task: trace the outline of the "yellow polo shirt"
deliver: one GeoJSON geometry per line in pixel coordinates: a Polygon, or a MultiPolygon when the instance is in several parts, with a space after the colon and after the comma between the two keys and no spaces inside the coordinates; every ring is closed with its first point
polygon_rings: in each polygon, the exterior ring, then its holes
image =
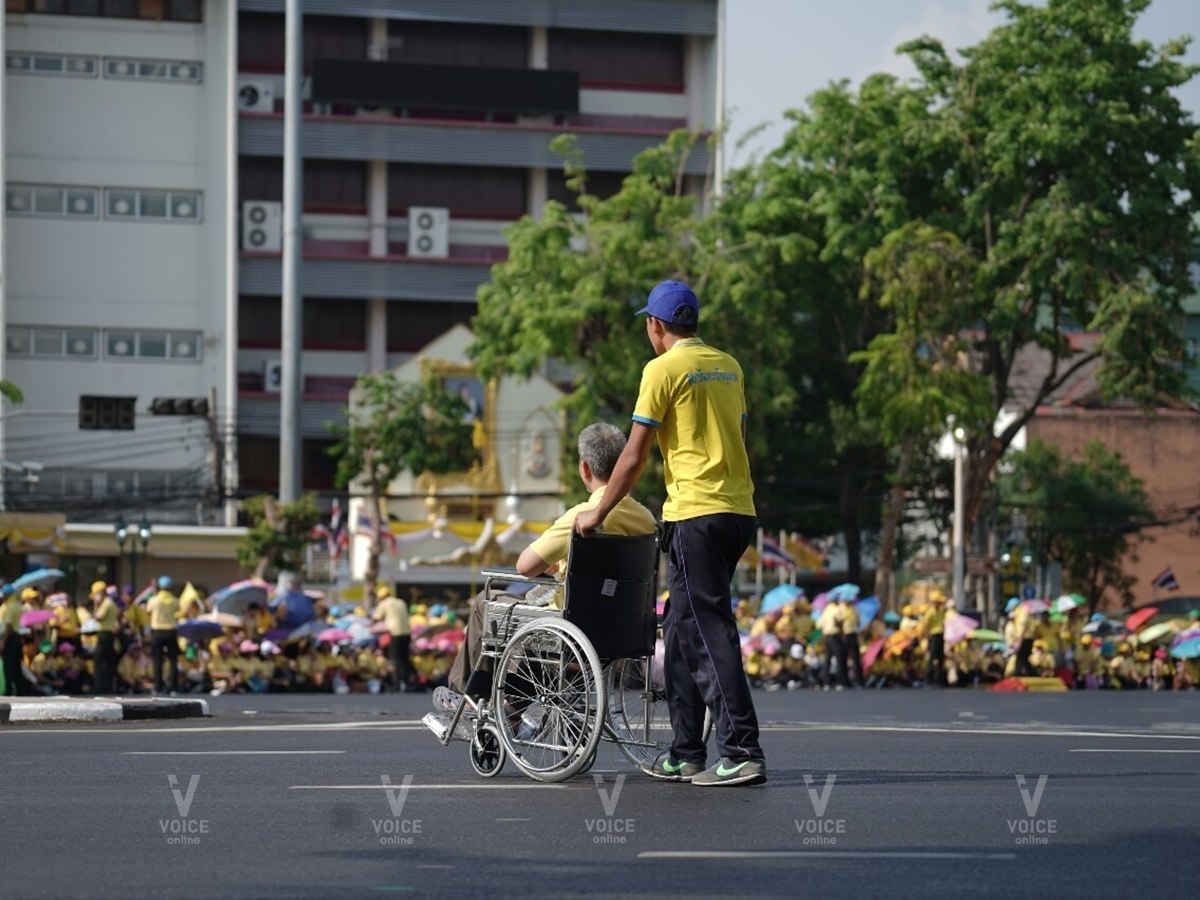
{"type": "Polygon", "coordinates": [[[152,630],[171,630],[176,628],[178,619],[179,601],[177,597],[168,590],[160,590],[148,601],[146,607],[150,617],[150,626],[152,630]]]}
{"type": "Polygon", "coordinates": [[[728,513],[754,516],[753,487],[742,431],[746,411],[743,370],[734,358],[705,344],[698,338],[680,339],[668,350],[645,365],[632,420],[655,428],[663,458],[667,497],[663,509],[664,520],[677,521],[713,514],[728,513]]]}
{"type": "MultiPolygon", "coordinates": [[[[538,538],[531,545],[531,549],[545,562],[551,566],[568,556],[575,518],[578,514],[599,504],[606,487],[602,485],[593,492],[587,500],[570,508],[561,516],[538,538]]],[[[655,528],[655,519],[648,509],[627,495],[613,509],[604,520],[603,533],[609,535],[632,536],[651,534],[655,528]]],[[[556,608],[563,608],[562,590],[557,589],[550,605],[556,608]]]]}
{"type": "Polygon", "coordinates": [[[945,629],[946,609],[944,605],[936,604],[931,604],[925,613],[922,619],[922,627],[928,635],[944,634],[945,629]]]}
{"type": "Polygon", "coordinates": [[[116,633],[118,625],[119,610],[114,600],[109,597],[105,597],[96,610],[95,618],[98,624],[98,631],[105,633],[116,633]]]}
{"type": "Polygon", "coordinates": [[[376,621],[384,620],[389,634],[396,636],[405,636],[411,634],[408,605],[394,596],[390,596],[378,602],[372,614],[372,618],[376,621]]]}

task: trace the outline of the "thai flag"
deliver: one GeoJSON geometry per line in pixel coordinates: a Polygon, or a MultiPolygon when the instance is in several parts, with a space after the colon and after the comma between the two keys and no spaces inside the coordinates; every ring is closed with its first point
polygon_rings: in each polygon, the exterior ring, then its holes
{"type": "Polygon", "coordinates": [[[1180,586],[1169,565],[1152,582],[1153,587],[1172,591],[1179,590],[1180,586]]]}
{"type": "Polygon", "coordinates": [[[337,560],[342,551],[348,548],[349,538],[344,526],[339,502],[336,498],[332,503],[331,517],[329,525],[319,524],[314,528],[314,535],[324,541],[331,558],[337,560]]]}
{"type": "Polygon", "coordinates": [[[764,534],[762,538],[762,562],[764,566],[775,567],[795,568],[796,562],[795,557],[782,548],[777,542],[764,534]]]}
{"type": "MultiPolygon", "coordinates": [[[[384,550],[394,555],[397,551],[398,544],[395,535],[384,520],[381,524],[381,540],[384,550]]],[[[356,537],[374,538],[373,524],[370,518],[360,511],[355,532],[356,537]]]]}

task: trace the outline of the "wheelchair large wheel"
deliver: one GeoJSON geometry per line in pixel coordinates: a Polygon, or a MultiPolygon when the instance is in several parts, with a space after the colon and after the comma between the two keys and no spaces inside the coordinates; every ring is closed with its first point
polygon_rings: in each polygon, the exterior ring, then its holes
{"type": "Polygon", "coordinates": [[[484,778],[492,778],[499,774],[503,767],[506,759],[506,751],[497,728],[489,723],[479,727],[473,737],[469,747],[469,756],[472,767],[476,774],[484,778]]]}
{"type": "Polygon", "coordinates": [[[528,776],[539,781],[558,782],[578,773],[593,760],[603,724],[601,711],[605,709],[605,690],[602,669],[593,647],[577,626],[560,619],[549,618],[533,621],[522,627],[510,640],[497,665],[495,677],[495,711],[500,736],[510,759],[528,776]]]}

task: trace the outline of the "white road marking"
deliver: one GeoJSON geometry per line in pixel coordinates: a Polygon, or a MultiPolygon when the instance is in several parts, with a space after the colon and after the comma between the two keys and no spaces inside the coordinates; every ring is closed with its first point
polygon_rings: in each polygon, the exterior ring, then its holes
{"type": "MultiPolygon", "coordinates": [[[[460,784],[419,784],[413,783],[408,786],[408,790],[527,790],[544,789],[561,790],[568,789],[569,785],[561,784],[531,783],[498,784],[494,783],[460,784]]],[[[289,786],[289,790],[396,790],[397,784],[375,784],[327,785],[297,785],[289,786]]]]}
{"type": "Polygon", "coordinates": [[[121,755],[175,755],[188,756],[211,755],[314,755],[345,754],[346,750],[218,750],[216,751],[126,751],[121,755]]]}
{"type": "Polygon", "coordinates": [[[896,851],[831,851],[646,851],[638,854],[638,858],[653,859],[760,859],[809,858],[884,859],[992,860],[1010,860],[1016,858],[1015,853],[987,853],[919,851],[910,852],[896,851]]]}
{"type": "Polygon", "coordinates": [[[419,721],[399,721],[395,722],[364,723],[358,722],[263,725],[211,726],[184,726],[145,728],[131,724],[121,728],[19,728],[5,729],[4,734],[151,734],[158,733],[177,734],[239,732],[269,732],[326,731],[330,732],[367,729],[374,731],[428,731],[428,727],[419,721]]]}
{"type": "Polygon", "coordinates": [[[1200,750],[1194,749],[1108,749],[1086,748],[1080,748],[1078,749],[1072,749],[1068,752],[1077,753],[1140,753],[1163,754],[1200,754],[1200,750]]]}
{"type": "Polygon", "coordinates": [[[760,726],[762,731],[835,731],[858,732],[880,732],[926,734],[989,735],[1032,737],[1062,737],[1155,739],[1200,741],[1200,735],[1167,734],[1143,732],[1104,732],[1069,730],[1021,730],[1010,728],[956,728],[913,726],[848,725],[820,723],[798,723],[798,724],[760,726]]]}

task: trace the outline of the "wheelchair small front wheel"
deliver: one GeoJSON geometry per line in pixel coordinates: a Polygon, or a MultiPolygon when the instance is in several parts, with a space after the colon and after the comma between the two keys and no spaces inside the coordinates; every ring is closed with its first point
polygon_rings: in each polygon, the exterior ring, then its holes
{"type": "Polygon", "coordinates": [[[484,778],[492,778],[499,774],[505,763],[507,754],[502,740],[496,727],[489,723],[481,726],[477,729],[470,743],[469,754],[471,765],[476,774],[484,778]]]}

